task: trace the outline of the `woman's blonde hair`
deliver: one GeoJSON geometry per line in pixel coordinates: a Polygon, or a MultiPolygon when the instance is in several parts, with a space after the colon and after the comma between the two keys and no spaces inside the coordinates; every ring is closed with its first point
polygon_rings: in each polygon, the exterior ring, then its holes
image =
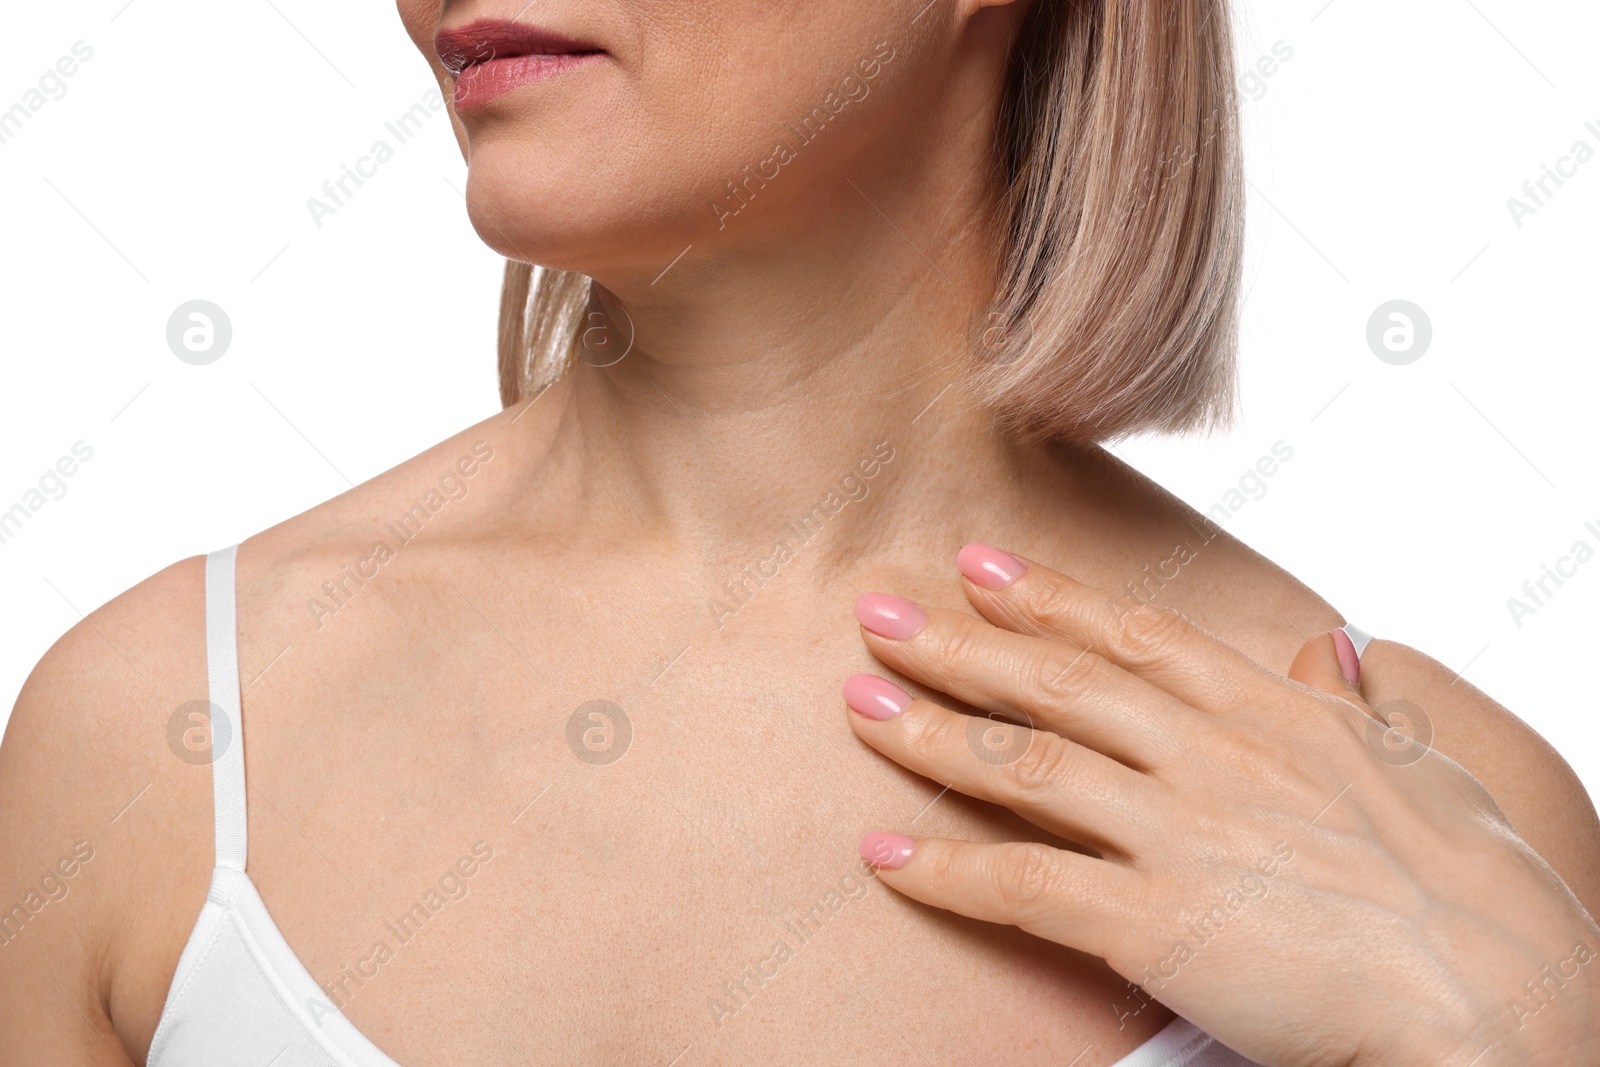
{"type": "MultiPolygon", "coordinates": [[[[1012,433],[1029,440],[1103,441],[1139,431],[1207,429],[1227,424],[1233,413],[1243,217],[1237,102],[1227,0],[1035,0],[1014,47],[997,130],[996,154],[1007,178],[997,226],[999,281],[985,314],[974,324],[966,386],[1012,433]]],[[[499,343],[500,392],[504,405],[532,396],[567,372],[576,360],[590,288],[587,277],[508,260],[502,289],[499,343]]]]}

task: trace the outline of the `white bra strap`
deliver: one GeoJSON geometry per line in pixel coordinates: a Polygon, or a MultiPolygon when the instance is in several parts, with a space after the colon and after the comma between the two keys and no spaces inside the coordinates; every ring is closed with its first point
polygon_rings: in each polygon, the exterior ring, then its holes
{"type": "Polygon", "coordinates": [[[1362,656],[1368,644],[1373,639],[1371,635],[1350,623],[1346,623],[1341,628],[1350,639],[1358,658],[1362,656]]]}
{"type": "Polygon", "coordinates": [[[235,565],[237,545],[209,553],[206,559],[206,647],[213,750],[212,768],[215,816],[215,866],[244,871],[246,860],[246,807],[241,710],[241,694],[237,656],[235,565]]]}

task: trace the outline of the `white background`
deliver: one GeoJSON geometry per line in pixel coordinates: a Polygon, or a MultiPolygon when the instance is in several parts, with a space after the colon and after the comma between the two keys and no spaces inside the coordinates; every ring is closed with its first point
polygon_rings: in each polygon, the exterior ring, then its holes
{"type": "MultiPolygon", "coordinates": [[[[46,648],[84,614],[168,563],[239,540],[400,462],[496,409],[493,338],[501,261],[472,234],[460,196],[465,170],[442,111],[319,230],[305,201],[352,162],[433,84],[391,8],[284,0],[98,0],[14,7],[0,45],[0,110],[11,106],[80,39],[94,53],[0,150],[6,256],[0,266],[0,511],[13,505],[80,439],[94,455],[0,552],[0,716],[46,648]],[[198,368],[176,360],[164,339],[168,315],[195,297],[222,305],[233,322],[233,345],[218,363],[198,368]]],[[[1594,472],[1600,158],[1585,165],[1518,227],[1506,202],[1581,139],[1600,152],[1600,10],[1593,3],[1514,0],[1255,0],[1242,10],[1240,63],[1292,50],[1248,90],[1244,109],[1251,194],[1242,424],[1225,439],[1125,442],[1118,451],[1199,508],[1208,509],[1280,438],[1295,455],[1226,526],[1311,585],[1361,627],[1430,652],[1531,722],[1600,791],[1595,698],[1585,677],[1596,652],[1600,559],[1586,565],[1519,627],[1506,603],[1581,538],[1600,550],[1600,497],[1594,472]],[[1432,319],[1432,347],[1407,367],[1380,362],[1365,342],[1368,316],[1390,299],[1415,301],[1432,319]]]]}

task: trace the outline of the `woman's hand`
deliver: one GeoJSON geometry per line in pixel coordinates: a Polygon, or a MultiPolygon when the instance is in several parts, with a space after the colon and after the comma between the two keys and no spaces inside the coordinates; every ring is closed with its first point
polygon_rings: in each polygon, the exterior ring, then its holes
{"type": "Polygon", "coordinates": [[[1023,930],[1103,958],[1131,983],[1130,995],[1158,1000],[1250,1058],[1268,1065],[1600,1064],[1600,930],[1562,881],[1514,832],[1482,786],[1451,759],[1387,730],[1340,674],[1331,634],[1304,647],[1286,679],[1166,609],[1090,587],[987,546],[968,545],[958,557],[967,596],[989,624],[957,611],[930,611],[885,594],[864,595],[855,608],[871,652],[895,670],[993,716],[959,714],[874,676],[855,675],[844,686],[855,732],[878,751],[938,783],[1011,809],[1053,834],[1089,847],[1098,857],[1030,842],[983,844],[871,832],[861,849],[889,886],[924,903],[1023,930]]]}

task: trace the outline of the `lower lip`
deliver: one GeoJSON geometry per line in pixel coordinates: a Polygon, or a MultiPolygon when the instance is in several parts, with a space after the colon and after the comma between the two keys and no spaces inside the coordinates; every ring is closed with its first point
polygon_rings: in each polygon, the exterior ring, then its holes
{"type": "Polygon", "coordinates": [[[460,111],[479,106],[525,84],[552,78],[600,57],[602,52],[584,53],[534,54],[509,57],[475,64],[463,70],[456,80],[453,100],[455,108],[460,111]]]}

